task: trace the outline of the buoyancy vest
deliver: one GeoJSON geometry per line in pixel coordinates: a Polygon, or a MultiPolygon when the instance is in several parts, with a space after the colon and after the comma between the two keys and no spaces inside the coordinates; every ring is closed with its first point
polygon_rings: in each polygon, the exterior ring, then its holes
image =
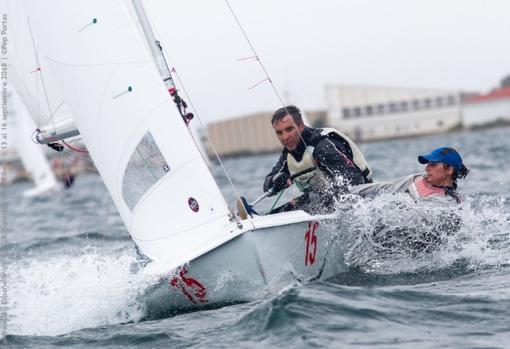
{"type": "Polygon", "coordinates": [[[313,158],[313,153],[318,142],[325,137],[335,138],[343,143],[348,154],[344,154],[361,172],[366,182],[370,182],[372,173],[362,153],[353,141],[347,136],[332,128],[323,128],[320,133],[320,137],[316,137],[306,148],[300,161],[298,161],[289,151],[287,154],[287,166],[291,176],[297,173],[311,168],[315,168],[314,170],[297,177],[293,180],[301,191],[310,190],[319,190],[327,188],[328,182],[324,174],[317,168],[313,158]]]}
{"type": "Polygon", "coordinates": [[[428,184],[424,176],[421,176],[416,178],[410,186],[408,190],[409,193],[415,200],[419,198],[424,198],[432,196],[438,196],[442,197],[445,196],[449,196],[454,199],[457,203],[461,203],[461,199],[459,195],[456,191],[454,187],[438,187],[432,186],[428,184]]]}
{"type": "Polygon", "coordinates": [[[317,169],[313,159],[314,146],[307,146],[300,161],[299,161],[289,152],[287,155],[287,166],[291,176],[297,173],[307,170],[311,168],[315,168],[314,170],[294,178],[294,182],[301,191],[310,190],[318,190],[326,188],[327,184],[327,180],[320,170],[317,169]]]}
{"type": "Polygon", "coordinates": [[[365,158],[355,142],[346,135],[340,132],[333,128],[323,128],[321,134],[322,135],[337,139],[342,142],[351,153],[349,154],[344,154],[350,158],[350,155],[352,154],[352,160],[354,164],[361,172],[367,182],[371,182],[372,172],[365,158]]]}

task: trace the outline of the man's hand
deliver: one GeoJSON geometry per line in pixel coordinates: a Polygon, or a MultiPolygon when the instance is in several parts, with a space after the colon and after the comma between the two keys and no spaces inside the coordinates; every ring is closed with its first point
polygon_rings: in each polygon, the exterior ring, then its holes
{"type": "Polygon", "coordinates": [[[283,172],[281,172],[277,174],[271,179],[272,186],[270,188],[271,193],[267,196],[271,196],[276,194],[279,192],[292,184],[292,181],[287,173],[283,172]]]}

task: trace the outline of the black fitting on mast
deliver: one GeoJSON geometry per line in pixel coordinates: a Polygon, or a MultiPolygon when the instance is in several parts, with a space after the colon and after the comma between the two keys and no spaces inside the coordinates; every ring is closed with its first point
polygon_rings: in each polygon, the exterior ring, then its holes
{"type": "Polygon", "coordinates": [[[186,125],[188,125],[191,120],[192,120],[194,116],[193,113],[189,112],[186,111],[187,107],[187,103],[179,96],[176,90],[172,93],[170,93],[173,98],[174,102],[176,105],[178,110],[186,125]]]}

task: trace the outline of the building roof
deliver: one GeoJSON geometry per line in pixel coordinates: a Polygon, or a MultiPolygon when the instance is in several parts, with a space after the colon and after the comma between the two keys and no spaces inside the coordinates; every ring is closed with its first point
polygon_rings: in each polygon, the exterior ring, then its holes
{"type": "Polygon", "coordinates": [[[491,91],[490,93],[483,95],[476,96],[466,100],[466,103],[476,103],[489,101],[503,99],[510,99],[510,86],[508,86],[503,88],[491,91]]]}

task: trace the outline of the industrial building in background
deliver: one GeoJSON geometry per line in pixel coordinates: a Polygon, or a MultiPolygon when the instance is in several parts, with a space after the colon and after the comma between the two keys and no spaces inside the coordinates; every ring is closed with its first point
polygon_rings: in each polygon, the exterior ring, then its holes
{"type": "Polygon", "coordinates": [[[461,91],[450,90],[420,89],[383,87],[349,86],[326,86],[325,92],[327,107],[328,123],[358,141],[372,141],[446,132],[461,126],[461,91]]]}
{"type": "MultiPolygon", "coordinates": [[[[325,91],[326,109],[317,111],[305,111],[308,124],[313,127],[333,127],[346,134],[358,142],[365,142],[407,137],[412,137],[440,133],[456,130],[483,127],[494,125],[510,124],[510,76],[503,80],[500,87],[484,95],[463,92],[456,90],[385,87],[327,85],[325,91]]],[[[273,111],[267,111],[208,124],[207,131],[219,154],[223,156],[246,155],[280,151],[282,147],[275,135],[270,123],[273,111]]],[[[210,146],[205,142],[208,154],[213,155],[210,146]]]]}

